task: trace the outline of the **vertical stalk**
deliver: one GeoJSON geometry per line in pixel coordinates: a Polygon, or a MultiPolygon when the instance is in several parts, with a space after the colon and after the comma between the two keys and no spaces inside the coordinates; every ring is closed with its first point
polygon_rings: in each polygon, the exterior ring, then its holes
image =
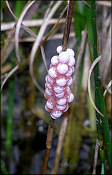
{"type": "Polygon", "coordinates": [[[67,48],[67,47],[69,36],[71,24],[73,14],[74,4],[75,0],[70,0],[68,7],[66,20],[64,34],[62,43],[63,49],[64,52],[67,48]]]}
{"type": "MultiPolygon", "coordinates": [[[[13,114],[13,110],[14,96],[14,79],[13,76],[9,83],[9,97],[8,108],[9,106],[8,111],[7,123],[6,130],[6,164],[8,170],[9,168],[9,159],[11,151],[12,139],[12,126],[13,114]]],[[[14,62],[13,60],[12,67],[14,67],[14,62]]]]}
{"type": "MultiPolygon", "coordinates": [[[[99,113],[98,114],[96,110],[97,126],[99,140],[101,137],[101,143],[103,142],[102,138],[102,134],[101,130],[103,129],[103,132],[105,144],[106,147],[107,157],[108,160],[110,173],[112,173],[111,155],[111,144],[110,135],[109,126],[108,122],[106,109],[105,104],[104,98],[103,96],[103,92],[100,79],[99,76],[99,72],[98,65],[96,65],[95,68],[94,78],[95,80],[95,103],[97,107],[101,112],[104,116],[105,117],[101,117],[99,113]],[[102,121],[102,125],[101,127],[101,123],[102,121]]],[[[92,29],[93,39],[93,57],[94,61],[98,56],[97,49],[97,37],[96,20],[96,10],[95,1],[91,0],[91,6],[92,22],[92,27],[93,31],[92,29]]],[[[104,152],[99,151],[101,152],[100,153],[102,161],[104,161],[104,152]]]]}
{"type": "MultiPolygon", "coordinates": [[[[67,14],[65,26],[63,39],[62,44],[63,49],[61,50],[65,51],[67,48],[68,41],[69,37],[70,30],[72,18],[74,6],[74,1],[70,0],[67,11],[67,14]]],[[[48,163],[49,155],[52,143],[53,130],[54,126],[54,122],[55,120],[51,118],[49,124],[47,136],[46,146],[46,150],[45,154],[44,161],[41,174],[46,174],[47,167],[48,163]]]]}
{"type": "Polygon", "coordinates": [[[41,174],[46,174],[46,173],[48,162],[50,150],[52,146],[52,139],[53,135],[54,123],[55,120],[51,118],[50,119],[48,129],[47,135],[46,148],[45,154],[44,161],[41,174]]]}

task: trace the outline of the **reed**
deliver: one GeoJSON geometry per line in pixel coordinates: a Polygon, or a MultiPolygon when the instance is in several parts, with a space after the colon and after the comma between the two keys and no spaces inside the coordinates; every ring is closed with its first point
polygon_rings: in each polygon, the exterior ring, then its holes
{"type": "MultiPolygon", "coordinates": [[[[8,107],[8,114],[7,118],[6,133],[6,161],[7,159],[6,164],[7,162],[6,166],[8,170],[9,168],[9,160],[11,152],[12,140],[12,134],[13,118],[13,113],[14,97],[14,78],[13,76],[9,83],[9,92],[8,107]]],[[[15,63],[14,59],[13,58],[12,65],[13,68],[15,63]]]]}
{"type": "MultiPolygon", "coordinates": [[[[102,85],[100,79],[99,72],[99,68],[97,64],[94,69],[94,73],[95,91],[95,104],[99,110],[104,116],[102,117],[96,110],[96,119],[97,131],[97,135],[100,146],[99,150],[100,154],[100,159],[103,165],[105,165],[105,160],[104,145],[106,150],[109,167],[109,170],[111,174],[112,172],[111,155],[111,143],[110,136],[109,125],[107,115],[104,98],[103,93],[102,85]]],[[[91,47],[90,45],[91,58],[92,62],[98,57],[98,51],[97,36],[96,19],[96,8],[95,1],[88,1],[88,2],[91,6],[91,12],[88,8],[87,11],[89,12],[87,12],[88,36],[91,47]]]]}

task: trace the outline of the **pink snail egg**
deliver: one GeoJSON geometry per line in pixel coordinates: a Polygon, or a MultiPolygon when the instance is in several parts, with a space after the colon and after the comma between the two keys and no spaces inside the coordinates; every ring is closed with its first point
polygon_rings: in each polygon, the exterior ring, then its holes
{"type": "Polygon", "coordinates": [[[47,82],[48,76],[48,74],[45,78],[46,83],[47,82]]]}
{"type": "Polygon", "coordinates": [[[66,98],[64,97],[60,98],[62,99],[57,100],[57,103],[60,105],[64,105],[66,102],[66,98]]]}
{"type": "Polygon", "coordinates": [[[57,49],[57,53],[59,53],[59,55],[62,51],[62,46],[58,46],[57,49]]]}
{"type": "Polygon", "coordinates": [[[45,92],[44,95],[45,98],[48,99],[51,97],[45,92]]]}
{"type": "Polygon", "coordinates": [[[56,68],[57,67],[53,66],[49,69],[48,73],[50,77],[55,78],[57,77],[57,73],[58,73],[56,68]]]}
{"type": "Polygon", "coordinates": [[[56,78],[57,76],[57,71],[56,67],[51,67],[48,72],[48,73],[52,78],[56,78]]]}
{"type": "Polygon", "coordinates": [[[64,105],[56,105],[56,107],[57,109],[62,111],[65,110],[66,106],[66,104],[64,105]]]}
{"type": "Polygon", "coordinates": [[[64,96],[64,91],[60,93],[55,93],[55,96],[58,98],[60,98],[64,96]]]}
{"type": "Polygon", "coordinates": [[[64,75],[69,76],[71,76],[73,72],[73,71],[71,67],[69,67],[67,73],[64,75]]]}
{"type": "Polygon", "coordinates": [[[68,103],[72,102],[74,98],[74,95],[70,92],[66,95],[67,103],[68,103]]]}
{"type": "Polygon", "coordinates": [[[48,99],[50,100],[47,100],[46,106],[50,109],[53,109],[55,105],[55,101],[52,99],[48,99]]]}
{"type": "Polygon", "coordinates": [[[60,64],[62,63],[58,64],[57,69],[57,71],[61,74],[65,74],[68,70],[68,66],[65,64],[60,64]]]}
{"type": "Polygon", "coordinates": [[[61,93],[64,89],[63,85],[62,87],[57,85],[56,84],[53,88],[54,90],[57,94],[61,93]]]}
{"type": "Polygon", "coordinates": [[[72,77],[68,77],[67,80],[67,85],[70,86],[71,86],[73,82],[73,78],[72,77]]]}
{"type": "Polygon", "coordinates": [[[46,88],[45,92],[46,92],[48,96],[49,96],[53,95],[53,91],[48,88],[46,88]]]}
{"type": "Polygon", "coordinates": [[[45,85],[46,88],[52,89],[52,87],[50,83],[48,82],[46,82],[45,85]]]}
{"type": "Polygon", "coordinates": [[[75,68],[73,66],[72,68],[72,73],[76,72],[75,71],[75,68]]]}
{"type": "Polygon", "coordinates": [[[47,77],[47,81],[51,84],[53,84],[55,81],[53,78],[48,75],[47,77]]]}
{"type": "Polygon", "coordinates": [[[65,77],[59,76],[56,80],[56,84],[60,86],[65,86],[67,81],[65,77]]]}
{"type": "Polygon", "coordinates": [[[68,110],[69,106],[67,103],[65,110],[64,108],[63,112],[66,112],[68,110]]]}
{"type": "Polygon", "coordinates": [[[62,112],[58,110],[53,110],[50,114],[53,119],[55,119],[59,118],[62,114],[62,112]]]}
{"type": "Polygon", "coordinates": [[[65,52],[61,52],[59,55],[59,61],[62,63],[67,63],[69,59],[69,55],[68,55],[67,51],[63,51],[65,52]]]}
{"type": "Polygon", "coordinates": [[[64,89],[64,87],[61,87],[57,85],[56,84],[53,88],[56,94],[57,93],[61,93],[64,89]]]}
{"type": "Polygon", "coordinates": [[[69,56],[73,56],[74,57],[75,56],[75,52],[71,49],[70,50],[68,47],[67,52],[69,55],[69,56]]]}
{"type": "Polygon", "coordinates": [[[65,91],[64,89],[65,93],[67,93],[71,92],[71,91],[69,86],[65,86],[65,91]]]}
{"type": "Polygon", "coordinates": [[[68,67],[69,66],[71,67],[75,65],[75,60],[73,56],[70,56],[68,63],[68,67]]]}
{"type": "Polygon", "coordinates": [[[58,64],[59,60],[58,61],[58,56],[53,56],[51,59],[51,64],[54,65],[58,64]]]}
{"type": "Polygon", "coordinates": [[[52,112],[52,109],[49,109],[45,104],[45,110],[49,112],[52,112]]]}

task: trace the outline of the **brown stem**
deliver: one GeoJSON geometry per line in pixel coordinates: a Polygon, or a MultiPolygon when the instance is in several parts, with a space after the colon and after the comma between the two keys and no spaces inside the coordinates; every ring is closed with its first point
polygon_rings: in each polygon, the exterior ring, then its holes
{"type": "Polygon", "coordinates": [[[66,20],[64,33],[62,45],[63,49],[64,52],[67,48],[67,47],[69,36],[71,24],[73,14],[74,4],[75,0],[70,0],[67,12],[67,16],[66,20]]]}
{"type": "Polygon", "coordinates": [[[82,0],[81,1],[82,3],[91,9],[91,7],[86,1],[82,0]]]}
{"type": "Polygon", "coordinates": [[[47,138],[46,145],[46,149],[45,154],[44,161],[41,174],[46,174],[47,167],[48,163],[49,155],[52,144],[53,131],[54,127],[54,122],[55,120],[51,118],[50,119],[48,129],[47,138]]]}
{"type": "Polygon", "coordinates": [[[15,31],[16,23],[13,28],[11,30],[5,42],[5,44],[1,52],[1,67],[2,67],[4,55],[5,55],[7,47],[9,43],[12,38],[13,35],[15,31]]]}
{"type": "Polygon", "coordinates": [[[93,172],[92,174],[94,174],[92,175],[96,174],[96,169],[98,157],[99,144],[98,139],[97,138],[96,141],[95,152],[94,159],[93,172]]]}

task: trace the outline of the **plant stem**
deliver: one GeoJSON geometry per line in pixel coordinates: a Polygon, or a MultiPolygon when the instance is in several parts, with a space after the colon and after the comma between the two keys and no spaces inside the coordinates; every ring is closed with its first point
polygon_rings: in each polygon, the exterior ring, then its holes
{"type": "Polygon", "coordinates": [[[55,120],[51,118],[50,119],[48,129],[47,135],[46,148],[45,154],[44,161],[42,169],[42,173],[40,174],[46,174],[47,167],[48,163],[49,155],[52,144],[53,131],[54,127],[54,122],[55,120]]]}
{"type": "MultiPolygon", "coordinates": [[[[111,144],[110,135],[109,126],[108,122],[106,109],[105,104],[104,98],[103,96],[103,92],[100,79],[99,76],[99,72],[98,65],[96,65],[95,68],[95,72],[94,76],[95,82],[95,103],[98,108],[104,116],[105,117],[101,117],[99,113],[98,114],[96,110],[96,116],[98,123],[97,121],[97,126],[99,141],[103,142],[102,141],[102,134],[101,130],[103,129],[104,140],[105,142],[106,149],[108,161],[109,165],[110,173],[112,173],[111,154],[111,144]],[[102,129],[101,126],[101,120],[102,122],[102,129]]],[[[97,49],[97,38],[96,21],[96,10],[95,1],[93,1],[91,0],[92,19],[92,27],[93,31],[92,29],[93,39],[93,57],[94,61],[98,56],[97,49]]],[[[101,154],[101,158],[102,156],[102,152],[100,150],[101,154]]],[[[103,155],[104,157],[104,152],[103,155]]]]}
{"type": "Polygon", "coordinates": [[[67,12],[67,16],[66,21],[64,33],[62,45],[63,46],[63,50],[64,52],[67,48],[67,47],[69,36],[71,24],[73,14],[74,4],[75,0],[71,1],[73,0],[70,0],[67,12]]]}
{"type": "MultiPolygon", "coordinates": [[[[9,161],[8,163],[9,159],[11,150],[12,140],[12,126],[13,114],[13,110],[14,96],[14,78],[12,77],[11,81],[9,83],[9,97],[8,108],[9,106],[8,113],[7,121],[6,132],[6,154],[7,154],[6,156],[7,168],[9,168],[9,161]]],[[[13,59],[12,66],[13,68],[14,66],[15,62],[13,59]]]]}
{"type": "MultiPolygon", "coordinates": [[[[47,135],[46,148],[45,154],[44,161],[42,169],[42,173],[40,174],[46,174],[47,167],[48,163],[49,155],[52,143],[53,132],[54,126],[54,122],[55,120],[51,118],[49,124],[48,131],[47,135]]],[[[70,30],[72,18],[74,6],[74,1],[70,0],[69,5],[67,11],[66,23],[65,26],[63,40],[62,45],[63,49],[62,49],[64,52],[67,48],[67,47],[69,36],[70,30]]]]}

